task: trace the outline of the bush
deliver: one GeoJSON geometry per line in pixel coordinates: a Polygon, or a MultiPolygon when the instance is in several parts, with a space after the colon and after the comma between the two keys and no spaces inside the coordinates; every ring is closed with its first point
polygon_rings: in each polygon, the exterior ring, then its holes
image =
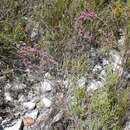
{"type": "Polygon", "coordinates": [[[115,73],[108,73],[107,78],[107,80],[104,87],[100,89],[95,92],[94,93],[91,100],[91,117],[92,115],[90,122],[90,129],[95,130],[101,129],[104,130],[121,130],[122,128],[120,123],[120,119],[121,119],[123,114],[124,114],[127,104],[128,100],[128,92],[130,92],[126,89],[127,90],[119,90],[121,89],[117,88],[117,84],[119,80],[119,78],[117,74],[115,73]]]}

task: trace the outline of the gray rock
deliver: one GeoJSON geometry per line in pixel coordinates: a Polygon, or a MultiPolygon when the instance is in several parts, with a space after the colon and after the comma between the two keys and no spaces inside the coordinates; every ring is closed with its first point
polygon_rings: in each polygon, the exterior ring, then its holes
{"type": "Polygon", "coordinates": [[[31,39],[32,41],[36,41],[39,37],[39,24],[37,23],[35,27],[33,29],[31,35],[31,39]]]}
{"type": "Polygon", "coordinates": [[[100,65],[95,65],[94,70],[93,68],[93,72],[98,72],[96,71],[100,72],[102,70],[102,66],[100,65]]]}
{"type": "Polygon", "coordinates": [[[11,127],[5,128],[3,129],[6,130],[21,130],[23,127],[23,123],[22,119],[19,119],[15,125],[11,127]]]}
{"type": "Polygon", "coordinates": [[[23,103],[23,106],[28,109],[31,110],[35,108],[36,104],[32,102],[27,102],[23,103]]]}
{"type": "Polygon", "coordinates": [[[63,117],[64,112],[62,111],[61,111],[53,118],[52,123],[55,123],[61,120],[63,117]]]}
{"type": "Polygon", "coordinates": [[[29,18],[28,20],[27,18],[27,22],[25,30],[27,33],[31,34],[31,33],[33,29],[33,23],[32,19],[29,18]]]}
{"type": "Polygon", "coordinates": [[[49,92],[52,90],[52,86],[50,82],[48,81],[43,81],[45,82],[41,82],[41,89],[42,93],[49,92]]]}
{"type": "Polygon", "coordinates": [[[44,79],[52,79],[52,75],[51,77],[50,73],[47,72],[44,77],[46,78],[44,79]]]}

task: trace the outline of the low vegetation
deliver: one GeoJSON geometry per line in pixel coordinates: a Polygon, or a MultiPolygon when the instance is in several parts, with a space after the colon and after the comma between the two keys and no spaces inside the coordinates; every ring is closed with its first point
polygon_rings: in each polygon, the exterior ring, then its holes
{"type": "MultiPolygon", "coordinates": [[[[8,69],[13,69],[14,73],[21,72],[21,69],[24,70],[38,66],[44,66],[43,69],[45,71],[49,71],[53,76],[65,78],[65,76],[72,77],[77,80],[83,76],[90,75],[85,71],[91,65],[90,56],[90,51],[92,48],[99,51],[100,56],[108,58],[109,56],[109,51],[114,48],[114,49],[118,49],[118,39],[120,38],[121,30],[125,30],[127,22],[128,16],[127,3],[122,0],[51,0],[44,0],[46,1],[39,0],[35,1],[31,0],[0,0],[0,13],[1,11],[0,20],[0,69],[1,75],[5,75],[2,73],[8,69]],[[32,32],[31,27],[27,30],[28,26],[27,26],[30,19],[36,24],[38,23],[39,30],[38,38],[33,40],[31,36],[32,32]]],[[[73,90],[73,98],[70,103],[70,112],[77,120],[77,117],[80,124],[77,129],[84,130],[83,121],[83,116],[85,112],[90,112],[89,126],[89,130],[118,130],[122,129],[121,124],[121,119],[127,107],[128,95],[129,89],[122,89],[118,88],[118,82],[120,79],[119,75],[115,72],[112,72],[111,69],[108,69],[106,74],[105,81],[105,85],[101,88],[93,92],[91,96],[89,96],[86,90],[80,86],[76,84],[73,90]],[[84,106],[86,100],[89,101],[88,110],[84,106]]],[[[93,78],[96,75],[91,74],[93,78]]]]}

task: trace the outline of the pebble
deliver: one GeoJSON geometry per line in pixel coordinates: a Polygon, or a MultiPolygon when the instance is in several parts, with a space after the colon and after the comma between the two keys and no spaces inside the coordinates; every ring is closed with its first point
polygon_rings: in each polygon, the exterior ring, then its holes
{"type": "Polygon", "coordinates": [[[48,98],[44,97],[42,100],[43,103],[46,108],[49,108],[50,107],[52,103],[48,98]]]}

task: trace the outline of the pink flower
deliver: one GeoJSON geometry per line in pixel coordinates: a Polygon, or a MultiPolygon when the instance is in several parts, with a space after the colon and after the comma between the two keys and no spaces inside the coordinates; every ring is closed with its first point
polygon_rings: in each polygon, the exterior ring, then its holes
{"type": "Polygon", "coordinates": [[[112,38],[112,32],[103,32],[103,36],[108,40],[111,40],[112,38]]]}
{"type": "Polygon", "coordinates": [[[37,50],[38,49],[34,48],[29,47],[28,50],[30,52],[36,52],[37,50]]]}
{"type": "Polygon", "coordinates": [[[95,17],[96,17],[96,13],[92,11],[86,10],[84,11],[82,11],[79,17],[79,20],[89,20],[95,17]]]}
{"type": "Polygon", "coordinates": [[[80,33],[79,31],[80,35],[83,35],[85,33],[85,29],[80,29],[80,33]]]}

